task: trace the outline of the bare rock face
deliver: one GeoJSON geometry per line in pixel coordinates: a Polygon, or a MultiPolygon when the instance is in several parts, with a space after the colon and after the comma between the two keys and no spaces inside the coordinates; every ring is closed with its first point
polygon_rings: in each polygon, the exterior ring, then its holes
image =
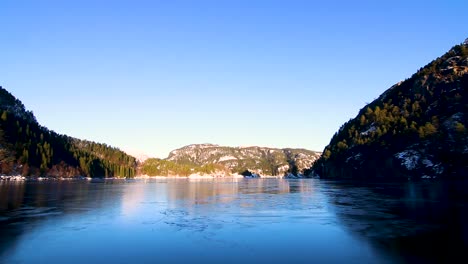
{"type": "Polygon", "coordinates": [[[261,175],[285,175],[288,173],[302,173],[305,169],[310,168],[315,161],[320,157],[321,153],[303,149],[283,149],[260,147],[255,146],[249,147],[228,147],[210,144],[195,144],[186,146],[171,152],[166,160],[180,164],[191,164],[201,166],[212,164],[220,165],[231,171],[240,173],[246,170],[261,175]]]}

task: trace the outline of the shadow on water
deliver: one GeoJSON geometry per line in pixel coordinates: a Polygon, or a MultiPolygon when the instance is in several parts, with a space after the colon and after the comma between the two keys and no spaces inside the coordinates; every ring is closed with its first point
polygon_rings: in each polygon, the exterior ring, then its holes
{"type": "Polygon", "coordinates": [[[368,241],[378,250],[390,256],[400,262],[413,263],[457,263],[468,258],[468,199],[468,182],[439,182],[430,181],[426,182],[382,183],[371,184],[343,182],[326,182],[327,188],[325,192],[331,207],[341,224],[353,234],[368,241]]]}

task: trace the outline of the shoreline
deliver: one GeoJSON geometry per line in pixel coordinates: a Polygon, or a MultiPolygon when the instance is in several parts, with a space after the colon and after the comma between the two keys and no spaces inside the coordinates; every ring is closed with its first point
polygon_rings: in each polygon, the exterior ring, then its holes
{"type": "Polygon", "coordinates": [[[184,176],[178,175],[160,176],[138,175],[138,176],[126,178],[124,177],[111,177],[107,178],[103,177],[94,177],[96,178],[79,176],[73,177],[62,177],[40,176],[42,177],[30,176],[30,177],[18,175],[0,175],[0,182],[7,181],[17,182],[32,181],[81,181],[104,180],[115,180],[138,179],[216,179],[220,178],[239,179],[284,179],[282,178],[288,179],[287,175],[283,176],[261,175],[248,176],[244,176],[239,174],[221,175],[209,175],[191,174],[193,175],[184,176]]]}

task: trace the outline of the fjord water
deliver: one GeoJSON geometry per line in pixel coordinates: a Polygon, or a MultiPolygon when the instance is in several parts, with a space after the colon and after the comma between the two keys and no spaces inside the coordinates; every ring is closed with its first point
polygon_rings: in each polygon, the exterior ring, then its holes
{"type": "Polygon", "coordinates": [[[277,179],[150,179],[146,180],[114,180],[27,182],[0,182],[0,263],[397,263],[401,262],[424,263],[462,260],[468,246],[468,205],[465,185],[439,182],[422,182],[363,184],[323,181],[312,179],[297,180],[277,179]]]}

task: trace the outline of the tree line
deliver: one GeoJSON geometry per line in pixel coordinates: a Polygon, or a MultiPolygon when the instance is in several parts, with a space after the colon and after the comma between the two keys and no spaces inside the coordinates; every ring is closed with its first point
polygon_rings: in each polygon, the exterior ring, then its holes
{"type": "Polygon", "coordinates": [[[18,173],[25,176],[46,176],[69,177],[77,176],[96,177],[134,177],[136,169],[136,160],[119,149],[103,144],[82,140],[59,134],[39,125],[31,111],[26,111],[23,104],[0,86],[0,174],[7,174],[18,173]]]}

